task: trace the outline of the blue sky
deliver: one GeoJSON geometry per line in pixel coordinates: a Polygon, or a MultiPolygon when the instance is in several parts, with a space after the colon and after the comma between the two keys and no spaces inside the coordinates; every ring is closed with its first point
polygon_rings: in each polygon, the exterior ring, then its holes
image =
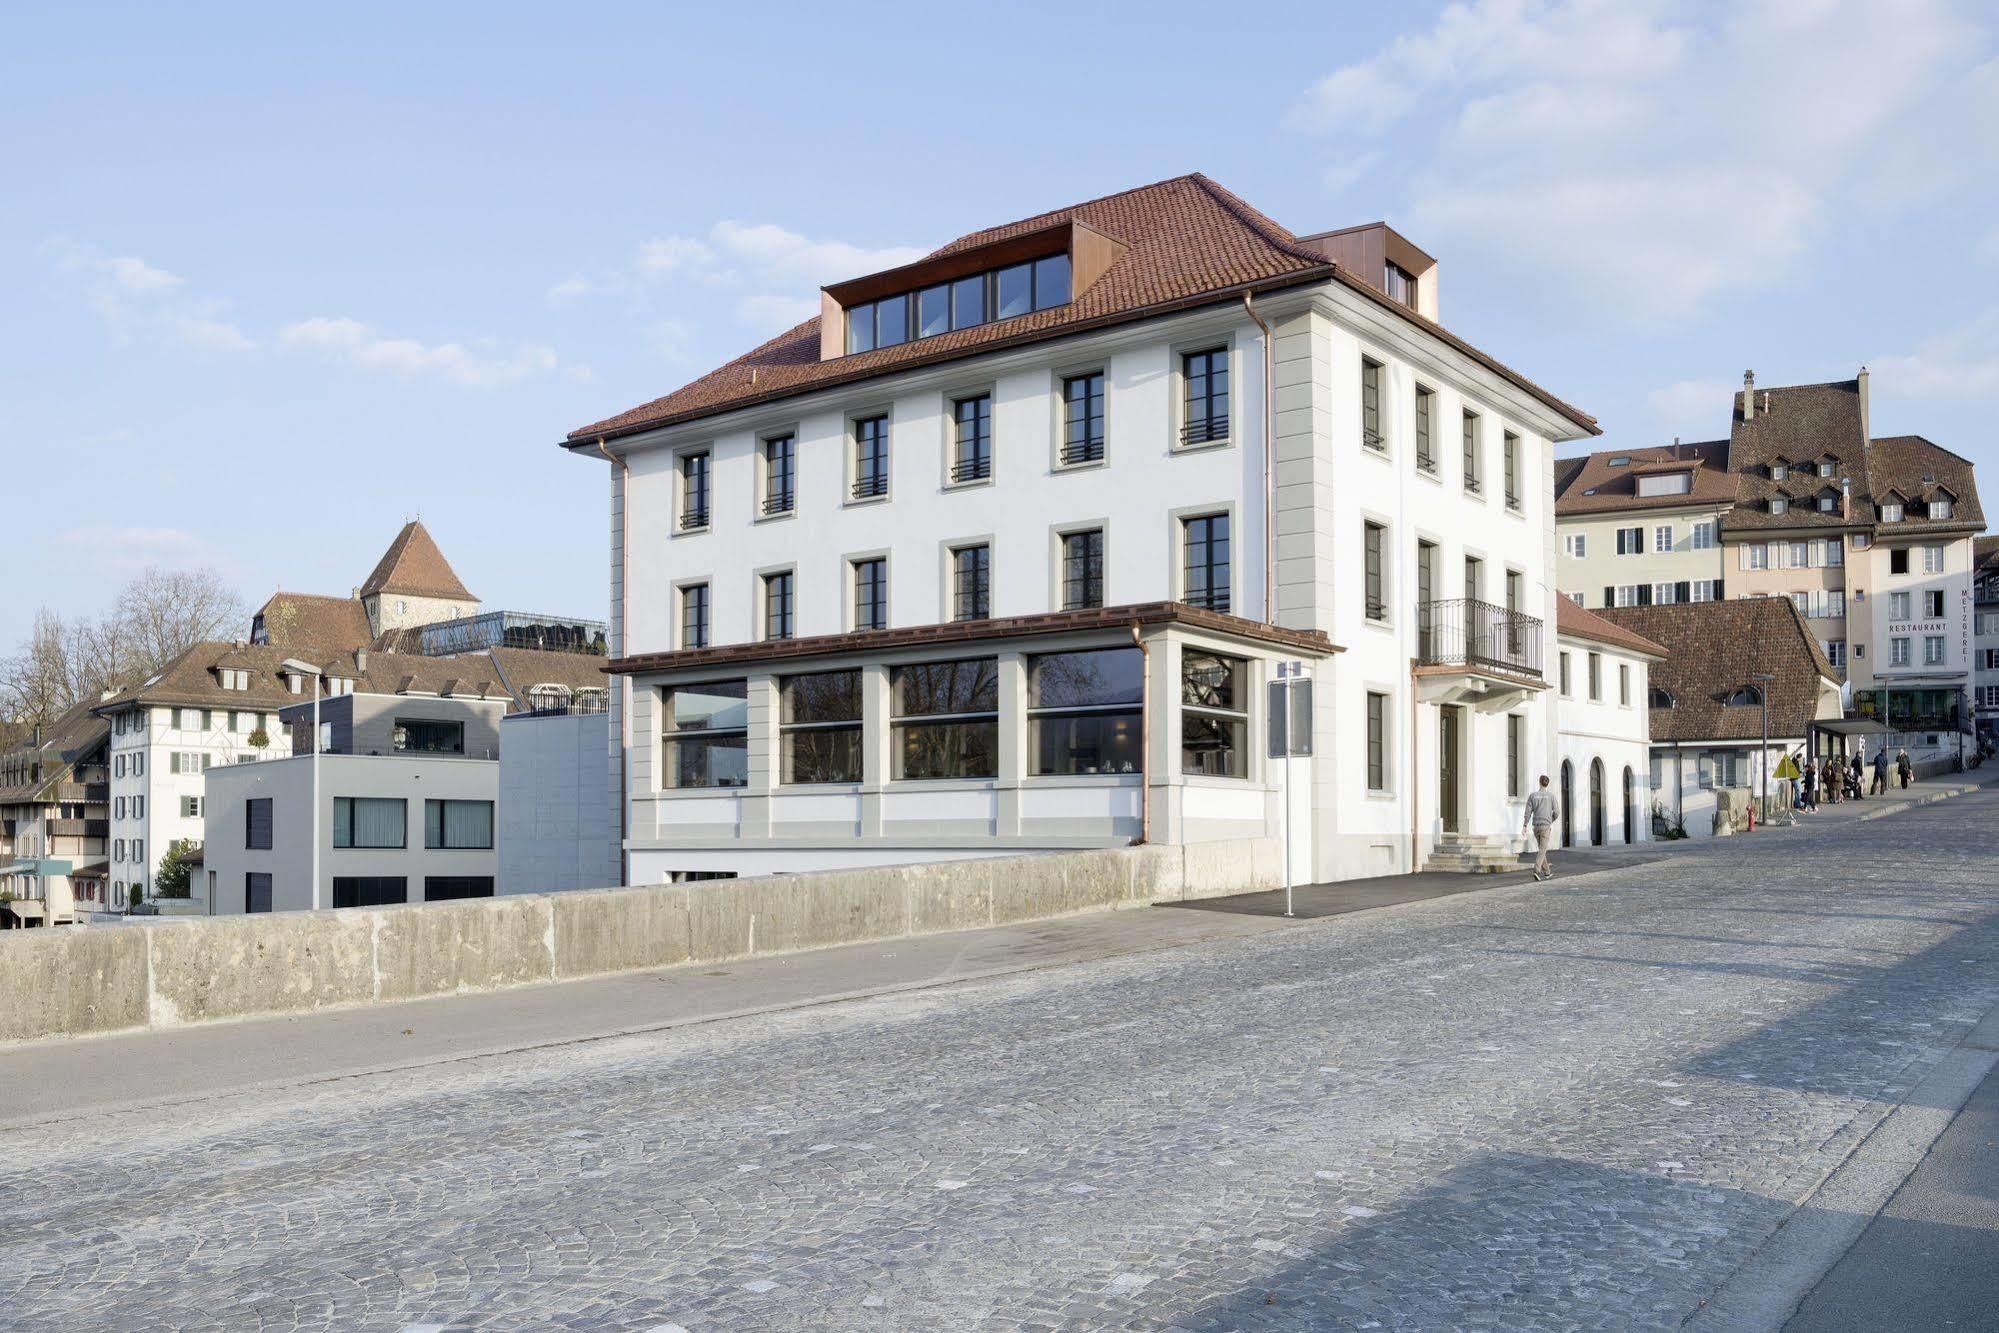
{"type": "Polygon", "coordinates": [[[998,11],[935,6],[395,5],[10,6],[0,24],[0,485],[12,516],[0,650],[22,637],[38,603],[91,614],[143,563],[215,564],[253,606],[275,587],[343,593],[360,581],[404,517],[419,511],[473,590],[494,605],[601,615],[607,562],[604,469],[555,448],[565,431],[663,393],[784,327],[813,304],[817,286],[890,264],[960,233],[1190,170],[1203,170],[1300,232],[1385,217],[1439,257],[1445,323],[1601,419],[1610,445],[1723,434],[1730,390],[1750,366],[1764,385],[1842,378],[1871,365],[1877,433],[1919,432],[1986,465],[1999,462],[1999,14],[1972,4],[1771,0],[1765,3],[1179,4],[1025,4],[998,11]]]}

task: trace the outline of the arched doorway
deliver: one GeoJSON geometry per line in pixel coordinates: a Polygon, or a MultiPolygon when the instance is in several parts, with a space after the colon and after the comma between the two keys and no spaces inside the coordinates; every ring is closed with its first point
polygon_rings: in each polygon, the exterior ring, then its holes
{"type": "Polygon", "coordinates": [[[1573,807],[1573,772],[1571,760],[1563,759],[1560,772],[1560,792],[1561,844],[1565,849],[1574,846],[1572,811],[1573,807]]]}
{"type": "Polygon", "coordinates": [[[1604,768],[1600,759],[1592,759],[1590,773],[1590,841],[1592,846],[1601,846],[1606,843],[1605,776],[1604,768]]]}
{"type": "Polygon", "coordinates": [[[1637,818],[1635,795],[1635,782],[1633,770],[1627,765],[1623,771],[1622,785],[1623,803],[1623,841],[1628,844],[1635,842],[1635,830],[1637,818]]]}

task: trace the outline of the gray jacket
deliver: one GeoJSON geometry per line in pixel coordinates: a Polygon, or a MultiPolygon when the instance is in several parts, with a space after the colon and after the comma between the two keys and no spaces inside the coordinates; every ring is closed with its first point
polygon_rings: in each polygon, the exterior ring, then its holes
{"type": "Polygon", "coordinates": [[[1525,822],[1537,828],[1552,826],[1556,822],[1559,812],[1559,804],[1553,792],[1546,788],[1538,788],[1527,797],[1525,809],[1525,822]]]}

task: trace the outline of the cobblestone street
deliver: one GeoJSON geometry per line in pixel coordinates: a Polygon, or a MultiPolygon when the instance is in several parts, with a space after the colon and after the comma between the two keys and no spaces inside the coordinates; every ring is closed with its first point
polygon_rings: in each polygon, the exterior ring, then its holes
{"type": "Polygon", "coordinates": [[[0,1169],[0,1307],[10,1328],[479,1328],[1678,1327],[1999,998],[1999,792],[1987,791],[1872,822],[1683,846],[1646,865],[1315,922],[1258,936],[924,991],[12,1131],[0,1169]]]}

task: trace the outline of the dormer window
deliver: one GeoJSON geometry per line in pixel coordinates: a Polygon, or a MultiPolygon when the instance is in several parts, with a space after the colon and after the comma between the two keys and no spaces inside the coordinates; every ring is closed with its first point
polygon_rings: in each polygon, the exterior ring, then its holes
{"type": "Polygon", "coordinates": [[[1772,495],[1768,501],[1768,509],[1771,514],[1778,515],[1785,513],[1788,508],[1788,498],[1780,495],[1772,495]]]}
{"type": "Polygon", "coordinates": [[[237,668],[220,668],[219,675],[221,689],[235,691],[246,691],[248,687],[248,671],[237,668]]]}
{"type": "Polygon", "coordinates": [[[1066,253],[1001,267],[954,280],[849,306],[845,309],[847,354],[865,352],[1059,306],[1071,300],[1071,264],[1066,253]]]}
{"type": "Polygon", "coordinates": [[[1788,475],[1788,465],[1781,461],[1772,463],[1769,468],[1770,479],[1777,481],[1784,481],[1788,475]]]}
{"type": "Polygon", "coordinates": [[[1900,522],[1903,518],[1903,506],[1900,502],[1890,501],[1883,501],[1880,506],[1880,520],[1885,523],[1900,522]]]}
{"type": "Polygon", "coordinates": [[[1821,477],[1832,477],[1834,464],[1831,459],[1820,460],[1816,467],[1817,475],[1821,477]]]}
{"type": "Polygon", "coordinates": [[[1674,696],[1667,689],[1654,687],[1649,690],[1649,707],[1656,709],[1669,709],[1675,706],[1674,696]]]}
{"type": "Polygon", "coordinates": [[[1820,513],[1832,513],[1836,506],[1836,498],[1829,494],[1822,494],[1817,499],[1817,508],[1820,513]]]}
{"type": "Polygon", "coordinates": [[[1954,516],[1954,509],[1953,502],[1950,497],[1941,495],[1929,501],[1928,510],[1928,517],[1934,520],[1948,520],[1954,516]]]}
{"type": "Polygon", "coordinates": [[[1417,279],[1406,270],[1389,260],[1384,267],[1384,290],[1389,297],[1411,309],[1416,309],[1418,304],[1417,279]]]}

